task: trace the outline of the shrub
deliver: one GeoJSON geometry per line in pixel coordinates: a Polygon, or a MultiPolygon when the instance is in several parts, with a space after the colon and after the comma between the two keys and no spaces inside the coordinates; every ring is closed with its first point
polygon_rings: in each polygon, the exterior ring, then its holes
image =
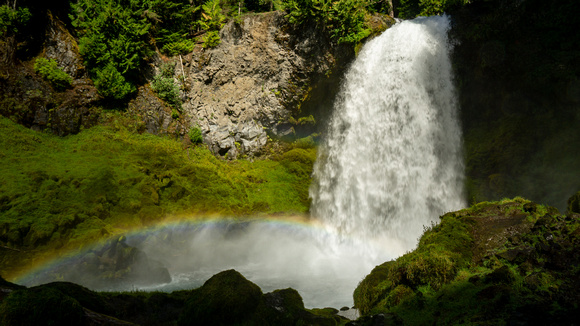
{"type": "Polygon", "coordinates": [[[136,90],[135,82],[139,73],[139,69],[152,52],[150,33],[151,23],[147,20],[146,9],[142,1],[133,1],[125,2],[118,0],[97,1],[79,0],[71,4],[72,13],[71,17],[71,23],[79,33],[79,51],[88,67],[96,87],[103,96],[115,99],[123,99],[136,90]]]}
{"type": "Polygon", "coordinates": [[[191,142],[195,144],[201,143],[203,141],[202,132],[200,128],[196,126],[191,128],[188,135],[189,135],[191,142]]]}
{"type": "Polygon", "coordinates": [[[0,35],[6,34],[13,35],[17,33],[21,27],[25,26],[29,20],[31,16],[31,14],[28,8],[21,8],[15,9],[11,8],[7,5],[2,5],[0,8],[0,35]]]}
{"type": "Polygon", "coordinates": [[[182,54],[186,54],[193,51],[194,46],[194,42],[191,40],[187,39],[181,41],[168,43],[163,46],[162,48],[162,52],[166,53],[167,55],[174,56],[182,54]]]}
{"type": "Polygon", "coordinates": [[[440,14],[447,11],[452,8],[461,6],[467,4],[470,0],[400,0],[400,4],[398,8],[400,17],[408,19],[413,18],[417,16],[430,16],[440,14]]]}
{"type": "Polygon", "coordinates": [[[202,46],[205,48],[217,46],[220,42],[219,31],[224,25],[225,17],[222,13],[221,7],[219,5],[219,0],[209,0],[202,5],[203,10],[202,19],[199,24],[208,31],[207,32],[204,38],[204,42],[202,46]]]}
{"type": "Polygon", "coordinates": [[[365,5],[367,3],[354,0],[340,0],[335,2],[327,0],[283,0],[288,14],[289,22],[295,24],[302,24],[314,21],[322,23],[328,30],[332,38],[339,43],[357,43],[371,34],[371,30],[367,25],[365,21],[365,14],[369,13],[365,5]]]}
{"type": "Polygon", "coordinates": [[[211,48],[215,47],[221,43],[221,40],[219,36],[219,32],[217,31],[208,31],[205,35],[203,39],[204,41],[202,45],[203,48],[211,48]]]}
{"type": "Polygon", "coordinates": [[[175,108],[179,110],[181,109],[181,100],[179,96],[179,88],[175,83],[172,77],[165,77],[162,75],[156,75],[151,84],[152,89],[157,93],[159,97],[165,101],[170,105],[175,108]]]}
{"type": "Polygon", "coordinates": [[[61,90],[70,87],[72,82],[72,77],[58,67],[57,63],[54,59],[38,58],[35,62],[34,67],[35,71],[44,79],[48,81],[56,88],[61,90]]]}
{"type": "Polygon", "coordinates": [[[135,92],[137,88],[132,83],[128,82],[122,74],[115,67],[112,62],[110,63],[102,69],[97,69],[93,70],[93,81],[100,94],[105,97],[120,100],[135,92]]]}

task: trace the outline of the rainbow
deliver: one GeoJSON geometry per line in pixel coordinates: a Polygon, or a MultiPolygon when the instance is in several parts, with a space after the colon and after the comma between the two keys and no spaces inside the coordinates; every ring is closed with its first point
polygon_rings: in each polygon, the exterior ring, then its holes
{"type": "Polygon", "coordinates": [[[176,231],[190,231],[202,228],[227,228],[235,225],[258,224],[266,225],[270,228],[281,230],[291,233],[298,233],[322,236],[335,236],[332,230],[315,219],[310,219],[306,217],[297,215],[275,216],[240,218],[218,216],[185,218],[167,218],[156,223],[119,232],[92,243],[86,244],[81,248],[58,253],[56,256],[34,262],[25,268],[13,279],[14,283],[30,286],[39,284],[38,280],[63,267],[77,264],[89,252],[113,239],[123,236],[129,241],[134,241],[138,239],[143,239],[160,232],[169,230],[176,231]]]}

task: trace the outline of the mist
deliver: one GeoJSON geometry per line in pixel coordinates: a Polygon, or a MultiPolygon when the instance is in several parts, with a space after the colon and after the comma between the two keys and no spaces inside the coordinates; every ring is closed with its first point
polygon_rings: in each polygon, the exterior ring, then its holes
{"type": "Polygon", "coordinates": [[[310,224],[292,224],[284,221],[268,220],[259,220],[251,222],[224,221],[199,224],[169,226],[151,233],[147,236],[138,236],[129,238],[128,243],[141,249],[151,258],[159,261],[169,269],[172,279],[171,283],[140,287],[139,289],[151,291],[171,291],[199,287],[206,280],[220,271],[233,268],[258,285],[265,292],[291,287],[297,290],[302,295],[306,307],[335,307],[352,306],[352,291],[368,272],[377,265],[400,255],[405,251],[400,244],[383,240],[345,238],[320,225],[310,224]]]}

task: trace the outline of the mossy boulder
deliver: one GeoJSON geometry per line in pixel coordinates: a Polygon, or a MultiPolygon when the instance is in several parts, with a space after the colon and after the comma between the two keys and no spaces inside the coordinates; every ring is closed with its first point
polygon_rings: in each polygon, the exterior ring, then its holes
{"type": "Polygon", "coordinates": [[[240,323],[250,317],[260,303],[262,295],[261,289],[255,284],[249,281],[237,271],[233,270],[227,270],[213,276],[207,281],[204,284],[187,303],[184,311],[179,319],[178,325],[228,325],[240,323]]]}
{"type": "Polygon", "coordinates": [[[388,325],[401,323],[412,325],[435,324],[493,324],[509,322],[516,324],[569,324],[580,316],[579,302],[580,270],[574,266],[580,266],[580,214],[561,215],[553,208],[539,205],[521,198],[496,202],[484,202],[467,209],[443,215],[439,224],[427,228],[419,241],[417,249],[393,261],[377,266],[359,285],[354,293],[355,305],[363,315],[356,325],[371,325],[380,313],[388,325]]]}
{"type": "Polygon", "coordinates": [[[82,306],[78,301],[70,297],[55,289],[48,287],[41,287],[34,289],[27,289],[17,290],[13,292],[4,300],[0,306],[0,320],[2,325],[10,326],[15,325],[83,325],[85,320],[82,306]]]}
{"type": "Polygon", "coordinates": [[[580,191],[578,192],[568,199],[567,204],[568,205],[567,208],[568,213],[571,213],[580,214],[580,191]]]}

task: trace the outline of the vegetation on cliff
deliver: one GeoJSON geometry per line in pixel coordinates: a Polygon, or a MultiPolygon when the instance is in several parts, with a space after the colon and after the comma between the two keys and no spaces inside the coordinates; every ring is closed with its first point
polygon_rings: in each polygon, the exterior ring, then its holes
{"type": "MultiPolygon", "coordinates": [[[[354,293],[355,306],[365,315],[384,313],[389,315],[394,324],[426,325],[439,324],[484,324],[529,323],[560,324],[575,321],[580,313],[577,303],[580,298],[576,290],[580,285],[580,256],[576,249],[580,242],[580,215],[573,211],[561,216],[555,208],[535,204],[521,198],[496,202],[483,202],[463,210],[443,215],[439,224],[427,228],[419,241],[417,249],[397,259],[378,266],[360,283],[354,293]]],[[[363,318],[362,325],[372,322],[372,317],[363,318]]]]}

